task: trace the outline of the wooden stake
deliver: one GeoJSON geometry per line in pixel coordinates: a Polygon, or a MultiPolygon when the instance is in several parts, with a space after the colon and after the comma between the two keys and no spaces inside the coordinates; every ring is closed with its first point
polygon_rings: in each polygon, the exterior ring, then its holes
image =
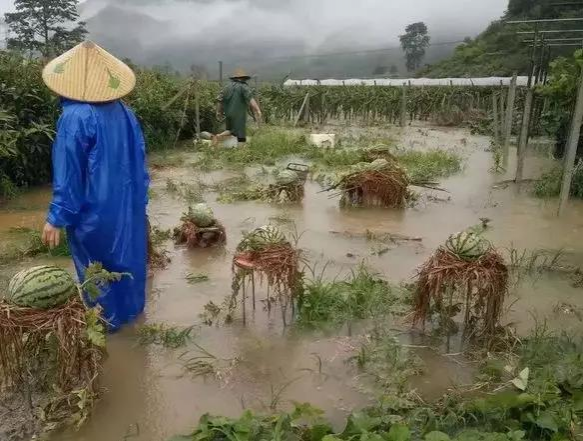
{"type": "Polygon", "coordinates": [[[303,101],[302,105],[297,115],[294,124],[294,128],[298,124],[303,114],[305,108],[308,102],[309,98],[309,92],[307,92],[305,97],[303,101]]]}
{"type": "Polygon", "coordinates": [[[500,135],[499,126],[498,103],[498,96],[494,93],[492,93],[492,101],[493,117],[493,121],[494,139],[497,145],[499,143],[501,138],[500,135]]]}
{"type": "Polygon", "coordinates": [[[558,213],[559,217],[563,214],[569,199],[577,150],[581,131],[581,127],[583,120],[583,69],[580,76],[578,93],[568,141],[564,165],[563,181],[560,196],[560,200],[558,213]]]}
{"type": "Polygon", "coordinates": [[[528,143],[530,123],[531,113],[534,95],[534,88],[528,87],[523,115],[521,131],[518,148],[518,156],[515,182],[520,183],[523,178],[524,163],[525,161],[528,143]]]}
{"type": "Polygon", "coordinates": [[[508,164],[510,141],[512,130],[512,126],[514,114],[514,107],[516,95],[517,76],[516,72],[512,78],[509,88],[508,92],[507,105],[505,115],[505,120],[503,130],[503,164],[506,169],[507,164],[508,164]]]}
{"type": "Polygon", "coordinates": [[[195,104],[196,133],[196,137],[199,141],[200,137],[201,130],[200,123],[200,98],[199,93],[198,80],[195,80],[194,84],[195,104]]]}

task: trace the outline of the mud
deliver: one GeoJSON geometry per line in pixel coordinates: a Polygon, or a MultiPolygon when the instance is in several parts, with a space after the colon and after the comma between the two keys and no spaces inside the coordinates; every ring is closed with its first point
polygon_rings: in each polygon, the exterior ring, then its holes
{"type": "MultiPolygon", "coordinates": [[[[301,234],[300,246],[305,250],[311,266],[321,270],[327,264],[326,277],[343,277],[363,261],[392,281],[409,281],[419,265],[452,233],[478,223],[482,216],[492,220],[487,236],[499,248],[563,249],[570,264],[583,267],[583,202],[574,200],[564,218],[556,218],[556,203],[531,198],[527,189],[505,184],[494,189],[494,184],[511,178],[512,174],[493,174],[489,138],[470,135],[466,130],[411,127],[401,130],[371,129],[374,136],[394,139],[400,148],[448,148],[460,152],[465,159],[463,172],[440,182],[450,193],[430,192],[415,207],[404,210],[368,209],[340,210],[337,199],[329,199],[318,184],[308,181],[302,205],[285,207],[253,202],[218,205],[215,193],[204,196],[228,231],[226,248],[191,251],[166,243],[172,263],[153,277],[143,323],[165,323],[171,326],[189,326],[197,322],[205,304],[212,301],[218,304],[231,292],[231,256],[244,231],[272,222],[279,222],[285,230],[301,234]],[[366,231],[414,237],[422,240],[378,243],[361,236],[366,231]],[[206,274],[210,280],[193,285],[185,279],[189,273],[206,274]]],[[[70,430],[52,435],[53,440],[99,441],[128,439],[161,441],[177,433],[189,432],[204,412],[237,417],[245,407],[264,412],[288,406],[292,401],[308,401],[325,410],[330,419],[339,424],[349,410],[366,405],[373,398],[362,390],[356,371],[346,362],[358,342],[345,332],[330,336],[292,334],[281,328],[280,319],[258,310],[244,328],[239,320],[229,327],[197,327],[195,342],[221,360],[219,376],[203,379],[184,371],[182,354],[199,354],[194,344],[178,351],[138,346],[132,327],[112,336],[102,384],[108,389],[91,419],[79,432],[70,430]]],[[[581,324],[577,314],[565,314],[561,304],[583,306],[582,293],[563,276],[542,274],[525,279],[514,292],[504,321],[515,323],[521,334],[530,331],[538,318],[546,318],[553,328],[569,330],[581,324]]],[[[189,167],[163,167],[153,171],[154,196],[149,207],[151,223],[165,229],[175,227],[187,205],[184,200],[165,192],[167,178],[180,182],[213,184],[233,175],[225,171],[202,174],[189,167]]],[[[411,386],[428,399],[439,397],[452,385],[469,383],[473,370],[449,357],[421,348],[416,351],[426,366],[424,374],[411,380],[411,386]]],[[[24,196],[0,214],[0,236],[14,226],[41,226],[47,191],[24,196]]],[[[551,164],[542,147],[527,160],[525,178],[536,178],[551,164]]],[[[3,280],[26,262],[1,270],[3,280]]],[[[364,133],[362,129],[350,129],[349,136],[356,139],[364,133]]],[[[405,336],[402,343],[422,346],[415,338],[405,336]]]]}

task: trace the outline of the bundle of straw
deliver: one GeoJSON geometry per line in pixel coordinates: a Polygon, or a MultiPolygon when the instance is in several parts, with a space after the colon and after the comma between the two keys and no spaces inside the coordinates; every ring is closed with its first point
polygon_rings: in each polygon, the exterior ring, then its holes
{"type": "Polygon", "coordinates": [[[274,288],[277,293],[281,295],[292,295],[299,281],[299,267],[301,259],[301,252],[288,243],[269,245],[259,250],[247,251],[243,251],[236,254],[233,261],[234,263],[233,269],[236,270],[238,261],[244,261],[249,262],[252,268],[259,273],[260,276],[265,276],[268,285],[274,288]]]}
{"type": "Polygon", "coordinates": [[[353,204],[361,204],[367,206],[378,206],[398,208],[404,206],[406,202],[408,194],[409,179],[405,171],[395,161],[386,161],[380,166],[374,167],[372,162],[370,167],[366,167],[346,175],[341,180],[338,187],[341,188],[347,202],[353,204]]]}
{"type": "Polygon", "coordinates": [[[70,391],[81,386],[88,387],[91,391],[100,370],[104,351],[89,342],[87,333],[86,308],[80,298],[75,297],[63,306],[47,310],[17,307],[4,301],[0,302],[0,384],[8,387],[28,384],[27,372],[47,376],[54,372],[54,378],[46,378],[51,384],[56,384],[62,391],[70,391]],[[54,351],[55,360],[41,357],[50,355],[54,351]],[[48,362],[54,362],[55,371],[48,366],[48,362]]]}
{"type": "Polygon", "coordinates": [[[439,248],[429,260],[423,265],[418,273],[418,282],[413,313],[413,322],[424,324],[430,318],[432,301],[439,309],[444,303],[447,295],[455,296],[465,304],[464,324],[467,330],[473,328],[473,335],[493,336],[499,325],[503,309],[504,301],[508,291],[508,269],[501,255],[495,249],[490,249],[479,259],[472,261],[465,261],[443,248],[439,248]]]}

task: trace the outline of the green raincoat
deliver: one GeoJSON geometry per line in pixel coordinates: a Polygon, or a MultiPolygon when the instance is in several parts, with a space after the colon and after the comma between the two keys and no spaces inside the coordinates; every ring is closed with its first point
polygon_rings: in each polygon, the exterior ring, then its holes
{"type": "Polygon", "coordinates": [[[253,98],[253,94],[252,90],[245,82],[238,80],[233,80],[222,91],[218,99],[222,104],[226,120],[226,130],[229,130],[233,135],[240,139],[246,138],[246,130],[247,116],[250,103],[253,98]]]}

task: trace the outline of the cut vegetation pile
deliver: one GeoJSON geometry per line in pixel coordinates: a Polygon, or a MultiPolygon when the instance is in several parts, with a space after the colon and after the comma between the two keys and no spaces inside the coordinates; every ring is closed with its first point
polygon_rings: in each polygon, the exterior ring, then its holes
{"type": "Polygon", "coordinates": [[[58,385],[62,390],[67,391],[83,386],[93,390],[93,385],[99,371],[102,359],[102,350],[89,340],[90,327],[96,324],[97,318],[92,319],[80,298],[74,298],[62,306],[45,310],[14,306],[6,301],[0,302],[0,367],[2,371],[0,379],[5,386],[24,387],[30,380],[28,374],[32,372],[42,377],[54,374],[54,379],[47,379],[49,383],[58,385]],[[55,356],[54,369],[46,370],[47,366],[42,363],[49,361],[51,356],[55,356]]]}
{"type": "Polygon", "coordinates": [[[177,244],[184,244],[189,248],[208,248],[223,245],[226,241],[226,232],[224,226],[215,218],[212,210],[205,204],[197,204],[195,207],[189,207],[188,213],[184,213],[181,219],[182,225],[174,230],[174,237],[177,244]]]}
{"type": "Polygon", "coordinates": [[[268,199],[274,202],[283,204],[286,203],[300,202],[304,196],[304,180],[297,171],[286,169],[279,172],[276,177],[276,182],[268,187],[266,191],[267,193],[268,199]]]}
{"type": "Polygon", "coordinates": [[[384,159],[378,159],[370,163],[360,163],[352,167],[350,171],[341,177],[335,188],[341,188],[342,194],[341,204],[351,206],[377,206],[399,208],[405,205],[408,193],[409,180],[405,171],[396,161],[388,161],[384,159]]]}
{"type": "Polygon", "coordinates": [[[243,302],[245,302],[245,283],[251,279],[252,286],[253,302],[255,307],[255,274],[259,275],[260,279],[265,279],[268,290],[266,301],[269,309],[273,300],[279,300],[284,310],[293,301],[301,280],[300,270],[301,252],[292,245],[281,231],[272,225],[258,228],[247,234],[240,243],[233,260],[233,270],[235,274],[234,296],[238,295],[239,289],[243,287],[243,302]],[[270,294],[271,290],[276,295],[272,298],[270,294]]]}
{"type": "Polygon", "coordinates": [[[418,284],[415,296],[413,322],[425,324],[435,312],[440,315],[440,326],[446,326],[448,335],[458,330],[453,320],[459,313],[463,313],[464,336],[468,338],[483,338],[489,341],[494,338],[499,328],[504,303],[508,290],[508,269],[501,255],[494,249],[486,244],[473,233],[461,233],[451,237],[446,247],[440,247],[421,268],[418,274],[418,284]]]}

